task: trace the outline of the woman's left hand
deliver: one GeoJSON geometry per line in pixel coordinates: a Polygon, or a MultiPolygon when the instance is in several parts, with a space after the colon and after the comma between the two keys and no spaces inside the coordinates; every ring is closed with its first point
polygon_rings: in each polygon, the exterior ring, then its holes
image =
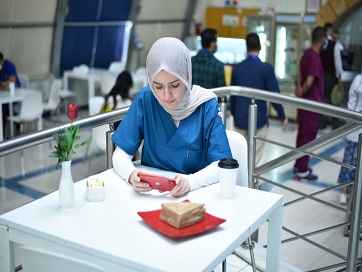
{"type": "Polygon", "coordinates": [[[176,178],[176,186],[170,191],[171,196],[175,197],[183,195],[189,191],[191,187],[189,182],[184,175],[177,175],[176,178]]]}

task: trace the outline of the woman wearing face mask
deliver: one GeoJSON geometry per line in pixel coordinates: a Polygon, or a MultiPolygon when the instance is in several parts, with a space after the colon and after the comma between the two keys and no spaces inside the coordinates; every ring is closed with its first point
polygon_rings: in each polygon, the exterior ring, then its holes
{"type": "Polygon", "coordinates": [[[218,181],[218,160],[232,157],[224,126],[222,122],[219,106],[214,93],[197,85],[191,86],[191,59],[188,48],[178,39],[166,37],[160,39],[154,43],[149,52],[146,62],[146,68],[149,86],[145,87],[138,93],[129,110],[112,138],[117,147],[113,155],[113,165],[116,172],[133,186],[136,191],[143,192],[152,190],[148,184],[140,181],[139,172],[132,163],[131,159],[138,149],[143,139],[142,164],[157,168],[180,173],[176,178],[176,185],[171,192],[171,196],[180,196],[191,190],[205,186],[218,181]]]}

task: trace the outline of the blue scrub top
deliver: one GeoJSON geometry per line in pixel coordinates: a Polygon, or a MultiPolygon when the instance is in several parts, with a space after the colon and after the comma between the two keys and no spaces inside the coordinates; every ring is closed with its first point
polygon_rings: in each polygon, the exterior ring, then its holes
{"type": "Polygon", "coordinates": [[[162,107],[157,100],[148,86],[140,91],[131,106],[112,138],[115,144],[130,155],[134,155],[138,149],[143,139],[144,141],[141,162],[144,165],[181,173],[188,174],[194,173],[202,169],[213,162],[225,158],[231,158],[232,156],[222,119],[219,115],[220,109],[216,99],[212,99],[202,104],[188,117],[180,122],[178,129],[171,117],[162,107]]]}

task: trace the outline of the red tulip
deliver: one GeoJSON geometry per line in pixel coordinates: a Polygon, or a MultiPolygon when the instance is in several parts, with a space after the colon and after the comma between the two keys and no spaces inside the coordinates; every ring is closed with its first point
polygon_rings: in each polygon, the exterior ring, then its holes
{"type": "Polygon", "coordinates": [[[68,107],[67,115],[70,120],[75,120],[78,116],[78,108],[77,104],[69,104],[68,107]]]}

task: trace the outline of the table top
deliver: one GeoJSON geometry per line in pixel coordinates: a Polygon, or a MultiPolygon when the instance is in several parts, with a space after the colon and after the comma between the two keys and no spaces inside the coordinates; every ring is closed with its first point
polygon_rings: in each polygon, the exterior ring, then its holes
{"type": "MultiPolygon", "coordinates": [[[[91,78],[96,81],[100,80],[100,75],[104,73],[106,73],[112,75],[115,79],[118,75],[118,73],[112,72],[107,69],[101,68],[91,68],[85,73],[77,72],[72,70],[68,70],[64,71],[64,75],[68,77],[71,76],[71,77],[87,79],[91,78]]],[[[132,79],[136,82],[140,81],[143,82],[147,83],[146,75],[144,74],[131,73],[132,75],[132,79]]]]}
{"type": "Polygon", "coordinates": [[[219,196],[219,186],[216,184],[193,191],[182,197],[174,198],[167,193],[160,193],[156,191],[142,194],[137,192],[117,175],[114,170],[110,169],[99,174],[104,178],[106,193],[105,200],[101,202],[86,202],[86,179],[75,183],[76,204],[71,212],[63,212],[59,210],[58,191],[0,216],[0,224],[22,232],[73,248],[115,263],[121,263],[138,270],[151,271],[211,271],[222,261],[221,257],[231,253],[239,245],[267,219],[275,209],[282,204],[282,196],[275,194],[247,188],[237,187],[235,197],[231,199],[224,199],[219,196]],[[187,199],[194,202],[204,203],[208,213],[227,220],[223,224],[212,230],[203,234],[178,240],[166,237],[148,226],[138,215],[137,211],[148,211],[160,209],[163,202],[178,202],[187,199]]]}
{"type": "Polygon", "coordinates": [[[14,96],[12,96],[10,95],[10,91],[0,91],[0,103],[5,104],[3,103],[8,103],[13,102],[22,101],[27,95],[35,93],[42,93],[36,90],[21,88],[17,88],[16,87],[14,96]]]}
{"type": "Polygon", "coordinates": [[[108,69],[102,68],[88,68],[90,69],[86,72],[79,72],[71,70],[68,70],[64,71],[64,75],[66,76],[70,76],[80,78],[92,78],[96,80],[100,80],[100,75],[106,73],[112,75],[115,79],[118,75],[118,73],[109,71],[108,69]]]}

